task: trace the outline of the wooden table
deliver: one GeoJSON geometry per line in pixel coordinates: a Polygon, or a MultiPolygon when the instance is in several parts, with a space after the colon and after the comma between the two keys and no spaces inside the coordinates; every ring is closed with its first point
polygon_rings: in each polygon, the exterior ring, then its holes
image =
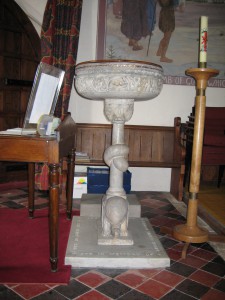
{"type": "Polygon", "coordinates": [[[35,183],[34,179],[35,163],[43,162],[48,164],[50,172],[49,177],[49,231],[50,255],[51,270],[56,273],[57,269],[58,257],[58,233],[59,211],[59,166],[62,158],[69,156],[68,164],[67,183],[67,189],[66,193],[67,197],[67,218],[71,219],[74,172],[75,160],[74,140],[75,136],[75,122],[74,125],[70,116],[61,123],[62,124],[58,131],[57,136],[51,137],[26,136],[4,135],[0,135],[0,161],[28,162],[28,197],[29,215],[32,219],[34,211],[34,189],[35,183]]]}

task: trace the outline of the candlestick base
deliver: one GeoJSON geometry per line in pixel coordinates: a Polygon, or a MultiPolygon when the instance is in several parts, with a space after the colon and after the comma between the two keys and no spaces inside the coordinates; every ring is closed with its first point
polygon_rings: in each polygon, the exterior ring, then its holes
{"type": "Polygon", "coordinates": [[[180,241],[185,242],[184,246],[182,250],[182,254],[181,255],[182,259],[185,259],[187,254],[188,246],[189,248],[190,243],[202,243],[210,241],[208,240],[216,241],[220,241],[220,242],[224,241],[224,238],[221,238],[221,236],[218,237],[218,235],[214,237],[211,240],[211,236],[206,229],[202,228],[197,225],[191,226],[187,224],[182,224],[174,227],[175,228],[170,228],[163,226],[160,231],[165,234],[169,234],[170,235],[175,239],[180,241]]]}
{"type": "Polygon", "coordinates": [[[202,228],[197,225],[193,227],[186,224],[181,224],[183,225],[178,225],[174,227],[173,232],[173,234],[172,234],[174,238],[184,242],[191,243],[200,243],[207,242],[209,237],[209,234],[207,230],[203,228],[202,228]]]}

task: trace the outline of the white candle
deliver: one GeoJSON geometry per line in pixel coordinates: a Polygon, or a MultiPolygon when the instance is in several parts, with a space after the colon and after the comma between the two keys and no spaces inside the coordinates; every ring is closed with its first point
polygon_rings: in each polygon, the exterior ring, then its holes
{"type": "Polygon", "coordinates": [[[201,16],[200,29],[200,38],[199,59],[199,63],[205,63],[206,65],[207,59],[207,53],[208,31],[208,17],[204,16],[201,16]]]}

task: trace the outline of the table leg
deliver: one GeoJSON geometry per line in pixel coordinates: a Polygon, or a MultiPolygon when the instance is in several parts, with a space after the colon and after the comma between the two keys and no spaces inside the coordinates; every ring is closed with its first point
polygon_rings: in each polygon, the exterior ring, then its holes
{"type": "Polygon", "coordinates": [[[49,230],[50,252],[50,257],[51,269],[52,273],[57,271],[58,259],[58,242],[59,220],[59,164],[50,164],[49,167],[49,230]]]}
{"type": "Polygon", "coordinates": [[[219,168],[218,182],[217,187],[220,188],[221,183],[223,176],[225,168],[225,165],[220,165],[219,168]]]}
{"type": "Polygon", "coordinates": [[[69,156],[68,161],[68,165],[67,182],[66,190],[67,206],[67,219],[71,219],[72,211],[73,190],[74,177],[75,159],[75,149],[72,149],[72,150],[69,156]]]}
{"type": "Polygon", "coordinates": [[[33,162],[29,163],[28,164],[28,203],[29,217],[32,218],[33,218],[34,208],[34,193],[35,187],[34,189],[35,183],[35,163],[31,163],[33,162]]]}

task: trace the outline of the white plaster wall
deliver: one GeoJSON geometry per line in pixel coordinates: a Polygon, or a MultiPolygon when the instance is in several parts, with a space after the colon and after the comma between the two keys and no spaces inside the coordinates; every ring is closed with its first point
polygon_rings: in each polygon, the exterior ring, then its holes
{"type": "MultiPolygon", "coordinates": [[[[158,97],[150,101],[136,102],[133,116],[128,124],[155,125],[162,125],[169,126],[173,125],[174,116],[180,116],[184,123],[189,115],[194,102],[195,94],[195,88],[190,86],[186,86],[164,85],[162,92],[158,97]]],[[[80,38],[77,61],[78,62],[95,59],[96,51],[97,18],[98,4],[98,0],[83,0],[82,21],[81,23],[80,38]]],[[[171,170],[159,168],[128,168],[132,173],[132,190],[136,190],[169,191],[170,187],[170,182],[171,170]]],[[[81,98],[73,88],[69,109],[76,122],[103,123],[107,123],[103,113],[103,105],[102,101],[92,101],[81,98]]],[[[208,88],[206,92],[207,94],[207,106],[225,106],[225,89],[219,88],[208,88]]],[[[85,171],[82,167],[80,170],[85,171]]]]}
{"type": "MultiPolygon", "coordinates": [[[[135,107],[133,116],[128,124],[155,125],[162,125],[169,126],[173,125],[174,116],[180,116],[184,123],[189,115],[194,102],[195,94],[195,88],[190,86],[186,86],[164,85],[162,92],[158,97],[150,101],[141,102],[135,103],[135,107]]],[[[98,13],[98,0],[83,0],[83,4],[81,25],[79,45],[77,61],[78,63],[83,61],[96,59],[96,41],[98,13]]],[[[132,173],[132,190],[169,191],[171,170],[170,169],[150,168],[129,168],[132,173]]],[[[103,113],[103,101],[92,101],[81,98],[72,88],[69,110],[76,122],[103,123],[107,123],[103,113]]],[[[40,35],[40,25],[42,21],[46,0],[15,0],[28,15],[33,23],[40,35]]],[[[225,88],[208,88],[206,92],[207,98],[207,106],[225,106],[225,88]]],[[[85,171],[87,169],[81,168],[77,168],[77,170],[85,171]]]]}

